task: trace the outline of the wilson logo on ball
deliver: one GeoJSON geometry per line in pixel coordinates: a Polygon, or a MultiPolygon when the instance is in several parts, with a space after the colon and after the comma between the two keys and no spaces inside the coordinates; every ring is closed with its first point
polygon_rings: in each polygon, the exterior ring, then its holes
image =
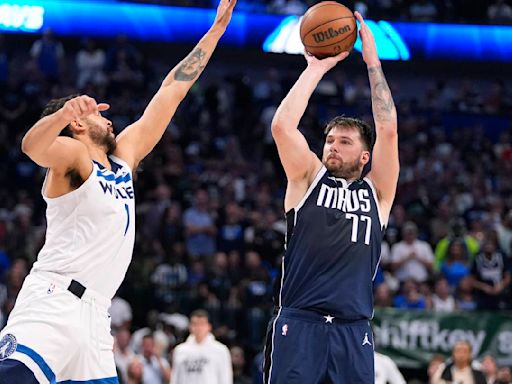
{"type": "Polygon", "coordinates": [[[339,36],[351,31],[351,29],[350,25],[346,25],[338,29],[330,28],[325,31],[321,31],[317,33],[312,34],[314,39],[316,43],[319,43],[339,36]]]}

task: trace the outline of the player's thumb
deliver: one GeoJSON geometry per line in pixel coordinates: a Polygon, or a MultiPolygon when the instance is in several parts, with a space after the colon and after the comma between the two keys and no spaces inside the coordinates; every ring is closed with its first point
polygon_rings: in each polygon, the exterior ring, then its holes
{"type": "Polygon", "coordinates": [[[105,111],[108,110],[110,107],[110,105],[106,103],[100,103],[97,105],[98,111],[103,112],[101,111],[105,111]]]}

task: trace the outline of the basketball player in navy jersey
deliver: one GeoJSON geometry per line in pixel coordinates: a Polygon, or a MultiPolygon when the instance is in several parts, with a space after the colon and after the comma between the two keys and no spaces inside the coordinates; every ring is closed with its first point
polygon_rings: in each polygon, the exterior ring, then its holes
{"type": "Polygon", "coordinates": [[[140,119],[124,129],[116,139],[110,121],[101,115],[109,106],[85,95],[54,100],[49,103],[41,118],[23,137],[22,149],[34,162],[48,169],[41,193],[47,204],[47,229],[45,243],[19,294],[6,326],[0,333],[0,384],[70,383],[113,384],[118,383],[113,353],[113,339],[110,333],[110,321],[107,310],[124,277],[132,256],[135,235],[134,222],[135,211],[134,204],[133,171],[144,157],[148,155],[161,138],[178,106],[205,67],[230,20],[236,0],[221,0],[212,26],[189,55],[169,72],[140,119]]]}
{"type": "Polygon", "coordinates": [[[327,125],[325,142],[321,161],[309,148],[305,139],[297,128],[311,95],[324,74],[347,56],[347,51],[335,57],[319,60],[306,54],[308,65],[279,107],[273,120],[272,131],[288,181],[284,204],[288,226],[285,255],[282,264],[281,274],[277,281],[275,316],[270,321],[265,351],[264,379],[266,384],[313,384],[328,383],[339,384],[374,383],[374,349],[372,333],[369,322],[373,315],[372,283],[379,262],[381,241],[395,194],[399,171],[397,128],[397,113],[379,61],[373,36],[359,13],[355,13],[360,25],[364,61],[367,65],[371,89],[372,106],[376,132],[367,124],[357,119],[337,116],[327,125]],[[371,171],[363,178],[363,169],[370,159],[372,153],[371,171]]]}

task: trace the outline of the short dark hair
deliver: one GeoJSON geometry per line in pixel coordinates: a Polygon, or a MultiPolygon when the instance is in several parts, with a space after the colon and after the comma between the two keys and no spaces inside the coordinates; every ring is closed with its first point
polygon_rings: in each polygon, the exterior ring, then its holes
{"type": "Polygon", "coordinates": [[[359,132],[366,149],[370,151],[372,150],[375,143],[375,130],[367,123],[359,119],[350,117],[340,116],[336,116],[328,123],[324,131],[326,136],[333,128],[337,127],[356,128],[359,132]]]}
{"type": "Polygon", "coordinates": [[[190,314],[190,318],[195,317],[206,318],[209,322],[209,315],[207,311],[202,309],[197,309],[199,310],[195,310],[190,314]]]}
{"type": "MultiPolygon", "coordinates": [[[[53,99],[49,101],[43,110],[42,114],[41,114],[40,118],[50,115],[56,112],[62,108],[66,102],[70,100],[79,96],[78,94],[73,94],[68,96],[56,99],[53,99]]],[[[60,136],[73,137],[73,133],[69,124],[61,131],[60,136]]]]}

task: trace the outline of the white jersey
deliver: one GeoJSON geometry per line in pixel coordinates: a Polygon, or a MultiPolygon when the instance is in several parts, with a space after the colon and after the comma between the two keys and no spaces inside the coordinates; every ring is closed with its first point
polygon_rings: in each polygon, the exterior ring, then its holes
{"type": "Polygon", "coordinates": [[[233,384],[233,379],[231,357],[228,348],[223,344],[215,340],[214,335],[210,334],[199,345],[194,336],[190,335],[186,341],[176,347],[173,354],[172,375],[171,383],[176,384],[233,384]]]}
{"type": "Polygon", "coordinates": [[[112,172],[93,160],[93,170],[87,180],[77,189],[57,198],[45,197],[44,189],[46,184],[45,180],[42,193],[47,205],[47,225],[46,240],[33,267],[33,271],[54,272],[76,280],[86,287],[94,290],[108,298],[112,298],[123,280],[132,257],[135,232],[135,219],[134,192],[131,168],[123,160],[111,155],[110,160],[112,172]]]}

